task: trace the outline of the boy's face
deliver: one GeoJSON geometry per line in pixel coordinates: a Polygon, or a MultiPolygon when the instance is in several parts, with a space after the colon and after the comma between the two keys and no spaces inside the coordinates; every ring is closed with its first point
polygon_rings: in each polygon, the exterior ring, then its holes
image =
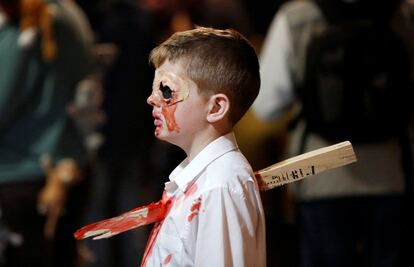
{"type": "Polygon", "coordinates": [[[170,142],[183,148],[189,142],[194,139],[198,132],[202,130],[206,123],[205,119],[208,99],[199,95],[197,86],[190,78],[186,77],[184,69],[180,61],[173,63],[166,61],[160,67],[156,69],[153,84],[152,93],[148,98],[147,103],[153,106],[154,125],[156,126],[155,133],[156,137],[162,140],[170,142]]]}

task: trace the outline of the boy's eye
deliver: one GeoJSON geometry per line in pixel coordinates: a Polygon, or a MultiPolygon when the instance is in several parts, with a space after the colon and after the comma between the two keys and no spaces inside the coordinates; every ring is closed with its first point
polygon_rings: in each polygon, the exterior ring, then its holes
{"type": "Polygon", "coordinates": [[[160,85],[160,90],[164,99],[168,100],[172,98],[172,91],[169,86],[164,86],[161,82],[160,85]]]}

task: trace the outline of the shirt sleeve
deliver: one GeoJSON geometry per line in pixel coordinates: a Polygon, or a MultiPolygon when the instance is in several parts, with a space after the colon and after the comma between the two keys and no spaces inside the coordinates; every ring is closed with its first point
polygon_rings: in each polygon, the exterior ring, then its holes
{"type": "Polygon", "coordinates": [[[206,194],[202,195],[197,236],[195,256],[195,266],[241,266],[265,266],[265,252],[261,251],[260,240],[261,237],[258,230],[261,222],[259,213],[260,205],[252,194],[254,191],[254,184],[248,181],[246,192],[242,194],[234,192],[230,189],[222,188],[213,189],[206,194]]]}
{"type": "Polygon", "coordinates": [[[293,49],[287,19],[283,12],[279,12],[275,17],[270,27],[264,42],[260,56],[261,74],[261,86],[259,94],[253,105],[253,110],[258,117],[263,120],[269,120],[278,118],[282,116],[294,101],[294,97],[292,77],[292,72],[289,64],[292,59],[293,49]]]}

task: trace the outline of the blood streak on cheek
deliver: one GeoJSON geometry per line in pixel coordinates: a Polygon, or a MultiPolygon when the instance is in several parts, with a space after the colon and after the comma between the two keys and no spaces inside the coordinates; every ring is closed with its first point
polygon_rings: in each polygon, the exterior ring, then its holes
{"type": "Polygon", "coordinates": [[[180,129],[175,120],[175,116],[174,116],[177,106],[177,105],[168,106],[166,105],[162,105],[162,113],[165,119],[167,127],[170,132],[174,131],[179,132],[180,130],[180,129]]]}
{"type": "Polygon", "coordinates": [[[199,214],[199,212],[201,205],[201,197],[199,197],[193,204],[190,209],[191,211],[190,215],[187,218],[188,222],[191,222],[194,218],[195,217],[199,214]]]}

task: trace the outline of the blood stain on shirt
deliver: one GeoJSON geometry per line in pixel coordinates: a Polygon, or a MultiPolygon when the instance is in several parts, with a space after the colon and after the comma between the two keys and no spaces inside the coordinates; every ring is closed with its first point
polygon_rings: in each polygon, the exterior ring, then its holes
{"type": "Polygon", "coordinates": [[[191,211],[190,215],[187,218],[188,222],[191,222],[194,218],[194,217],[198,215],[201,204],[201,197],[199,197],[193,204],[190,209],[191,211]]]}
{"type": "Polygon", "coordinates": [[[170,254],[166,256],[163,261],[163,265],[167,265],[171,262],[172,258],[172,256],[174,255],[170,254]]]}
{"type": "Polygon", "coordinates": [[[170,210],[171,205],[174,201],[174,197],[168,198],[165,191],[164,191],[161,202],[163,203],[164,207],[163,212],[163,216],[161,221],[156,222],[150,234],[144,254],[141,266],[142,267],[146,266],[148,258],[152,252],[152,249],[156,240],[158,236],[158,234],[161,228],[165,218],[168,214],[170,210]]]}
{"type": "MultiPolygon", "coordinates": [[[[196,192],[198,188],[196,183],[191,184],[189,187],[184,193],[185,194],[180,195],[175,201],[173,207],[174,210],[178,209],[188,197],[192,195],[196,192]]],[[[189,186],[187,184],[186,188],[189,186]]]]}

